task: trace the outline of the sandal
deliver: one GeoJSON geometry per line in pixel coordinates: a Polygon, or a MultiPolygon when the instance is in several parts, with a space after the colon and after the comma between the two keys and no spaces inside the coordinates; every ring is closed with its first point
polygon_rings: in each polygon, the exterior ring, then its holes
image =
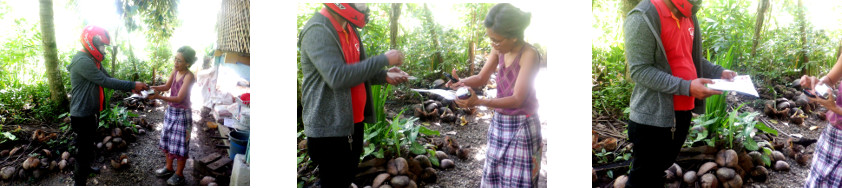
{"type": "Polygon", "coordinates": [[[154,171],[155,176],[159,177],[163,177],[170,176],[174,174],[174,172],[173,170],[169,170],[165,167],[154,171]]]}

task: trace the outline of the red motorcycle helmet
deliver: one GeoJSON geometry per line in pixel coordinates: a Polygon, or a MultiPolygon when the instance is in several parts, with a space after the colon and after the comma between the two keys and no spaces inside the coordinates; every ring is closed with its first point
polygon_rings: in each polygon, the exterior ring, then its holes
{"type": "Polygon", "coordinates": [[[369,10],[365,3],[324,3],[327,8],[333,12],[336,13],[352,24],[354,26],[358,28],[364,28],[368,20],[369,10]]]}
{"type": "Polygon", "coordinates": [[[108,33],[105,29],[98,26],[89,25],[84,28],[81,36],[81,40],[82,44],[87,51],[99,62],[103,61],[104,56],[101,49],[98,47],[105,45],[110,45],[110,38],[108,33]]]}

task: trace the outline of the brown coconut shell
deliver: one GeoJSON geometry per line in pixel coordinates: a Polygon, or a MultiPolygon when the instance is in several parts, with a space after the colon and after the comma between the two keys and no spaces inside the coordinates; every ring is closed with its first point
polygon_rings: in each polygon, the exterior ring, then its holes
{"type": "Polygon", "coordinates": [[[455,166],[455,162],[453,160],[447,159],[443,159],[445,160],[441,160],[441,168],[443,169],[447,169],[454,168],[455,166]]]}
{"type": "Polygon", "coordinates": [[[695,171],[689,171],[685,173],[684,174],[683,179],[685,183],[690,184],[694,184],[698,178],[698,177],[695,171]]]}
{"type": "Polygon", "coordinates": [[[736,175],[734,178],[728,181],[723,182],[723,188],[742,188],[743,184],[743,181],[741,177],[742,176],[736,175]]]}
{"type": "Polygon", "coordinates": [[[397,188],[405,188],[410,184],[410,180],[408,176],[404,176],[402,175],[400,176],[396,176],[392,178],[390,182],[392,187],[397,188]]]}
{"type": "Polygon", "coordinates": [[[387,172],[393,176],[398,175],[403,175],[408,173],[409,167],[407,161],[403,158],[402,157],[398,157],[398,158],[390,160],[388,163],[387,172]]]}
{"type": "Polygon", "coordinates": [[[764,182],[767,180],[769,172],[768,171],[764,166],[760,165],[754,167],[751,172],[750,175],[751,179],[757,182],[764,182]]]}
{"type": "Polygon", "coordinates": [[[790,165],[786,162],[782,160],[775,162],[775,167],[774,169],[778,171],[789,171],[790,169],[790,165]]]}
{"type": "Polygon", "coordinates": [[[709,173],[701,176],[700,180],[701,186],[703,188],[717,188],[718,186],[718,181],[716,176],[710,173],[709,173]]]}
{"type": "Polygon", "coordinates": [[[700,176],[701,176],[709,172],[713,172],[717,170],[718,166],[716,163],[712,162],[707,162],[700,167],[698,172],[697,175],[700,176]]]}
{"type": "Polygon", "coordinates": [[[715,162],[720,166],[732,168],[738,166],[738,157],[737,153],[733,150],[731,149],[727,149],[729,150],[720,150],[717,154],[716,159],[715,157],[715,162]]]}
{"type": "Polygon", "coordinates": [[[376,177],[373,181],[372,187],[379,187],[384,184],[383,183],[387,181],[390,176],[390,174],[388,173],[382,173],[377,176],[376,177]]]}

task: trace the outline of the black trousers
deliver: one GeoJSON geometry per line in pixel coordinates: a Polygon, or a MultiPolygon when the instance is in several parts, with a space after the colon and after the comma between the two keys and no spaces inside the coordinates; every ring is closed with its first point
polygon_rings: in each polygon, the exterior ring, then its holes
{"type": "Polygon", "coordinates": [[[626,185],[627,188],[640,187],[650,188],[655,187],[664,187],[665,179],[665,171],[674,163],[679,152],[687,136],[692,116],[691,111],[675,111],[676,121],[675,133],[671,127],[658,127],[649,125],[641,124],[637,122],[629,121],[628,131],[629,139],[633,144],[633,150],[629,178],[626,185]]]}
{"type": "Polygon", "coordinates": [[[80,117],[71,116],[71,129],[76,135],[75,141],[77,150],[76,157],[76,164],[74,170],[74,185],[86,185],[87,178],[90,173],[90,164],[94,157],[93,142],[94,144],[93,138],[96,133],[96,129],[98,125],[98,119],[96,116],[80,117]]]}
{"type": "Polygon", "coordinates": [[[321,187],[326,188],[348,188],[357,172],[357,167],[359,163],[359,158],[362,151],[362,147],[364,127],[364,123],[356,123],[354,126],[354,132],[352,136],[336,137],[323,137],[319,138],[307,137],[307,149],[311,158],[319,167],[319,176],[321,187]]]}

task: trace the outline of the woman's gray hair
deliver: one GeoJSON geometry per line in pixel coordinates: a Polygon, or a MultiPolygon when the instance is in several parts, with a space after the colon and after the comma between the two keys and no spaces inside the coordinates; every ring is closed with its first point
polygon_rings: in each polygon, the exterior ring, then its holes
{"type": "Polygon", "coordinates": [[[519,9],[508,3],[501,3],[492,7],[489,11],[485,19],[484,24],[486,28],[489,28],[496,33],[508,38],[516,38],[523,40],[524,30],[530,25],[531,13],[522,11],[519,9]]]}
{"type": "Polygon", "coordinates": [[[182,46],[184,47],[180,47],[177,51],[178,53],[182,53],[182,55],[186,62],[187,63],[190,65],[191,65],[197,60],[196,53],[191,47],[187,46],[182,46]]]}

